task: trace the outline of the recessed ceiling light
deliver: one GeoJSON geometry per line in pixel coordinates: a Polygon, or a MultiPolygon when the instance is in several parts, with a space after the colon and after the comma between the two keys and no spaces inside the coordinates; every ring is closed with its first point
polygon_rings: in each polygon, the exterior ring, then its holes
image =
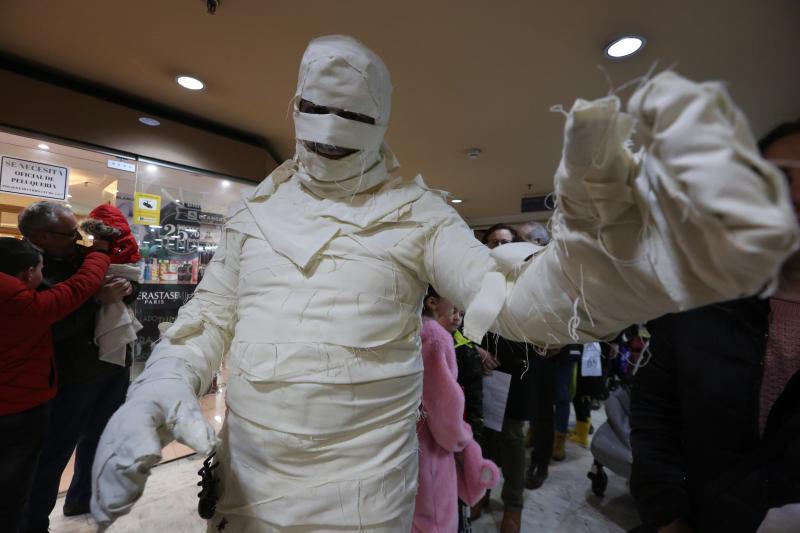
{"type": "Polygon", "coordinates": [[[160,125],[160,121],[154,118],[150,117],[139,117],[139,121],[144,124],[150,126],[154,127],[160,125]]]}
{"type": "Polygon", "coordinates": [[[463,202],[463,200],[455,198],[454,198],[449,201],[454,204],[459,204],[463,202]]]}
{"type": "Polygon", "coordinates": [[[204,88],[205,84],[200,80],[196,78],[189,76],[181,75],[175,78],[179,85],[187,89],[196,91],[204,88]]]}
{"type": "Polygon", "coordinates": [[[146,170],[151,173],[155,172],[157,169],[156,165],[150,164],[149,163],[146,167],[146,170]]]}
{"type": "Polygon", "coordinates": [[[221,185],[222,187],[226,188],[230,186],[230,181],[226,180],[222,180],[221,185]]]}
{"type": "Polygon", "coordinates": [[[38,148],[44,150],[49,150],[50,148],[47,144],[41,143],[37,145],[38,148]]]}
{"type": "Polygon", "coordinates": [[[629,56],[640,50],[645,45],[645,39],[641,37],[632,35],[619,38],[610,43],[605,49],[605,53],[608,57],[615,58],[620,58],[629,56]]]}

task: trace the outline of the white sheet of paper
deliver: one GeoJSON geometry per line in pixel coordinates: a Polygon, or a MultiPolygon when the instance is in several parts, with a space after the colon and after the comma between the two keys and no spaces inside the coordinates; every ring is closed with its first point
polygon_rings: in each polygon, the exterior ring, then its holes
{"type": "Polygon", "coordinates": [[[484,426],[495,431],[501,432],[512,375],[494,370],[489,376],[484,376],[483,381],[483,398],[484,426]]]}
{"type": "Polygon", "coordinates": [[[599,342],[593,342],[585,345],[582,357],[581,375],[587,377],[598,377],[602,375],[601,356],[601,348],[599,342]]]}

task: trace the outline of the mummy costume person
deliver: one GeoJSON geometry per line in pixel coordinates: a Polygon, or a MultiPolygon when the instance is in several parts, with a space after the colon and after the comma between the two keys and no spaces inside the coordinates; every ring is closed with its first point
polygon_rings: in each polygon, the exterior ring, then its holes
{"type": "Polygon", "coordinates": [[[93,515],[102,524],[130,511],[164,445],[175,438],[204,453],[217,449],[220,498],[208,531],[262,532],[285,531],[409,531],[417,479],[415,422],[420,401],[421,375],[419,309],[428,284],[466,311],[465,334],[477,342],[488,330],[545,347],[611,336],[630,324],[667,313],[763,291],[775,278],[782,260],[796,247],[797,227],[781,173],[760,158],[745,121],[720,84],[695,84],[668,72],[653,78],[636,92],[624,113],[616,97],[576,102],[567,118],[562,161],[554,178],[559,205],[553,216],[553,241],[544,248],[521,242],[490,250],[480,244],[442,194],[428,189],[422,179],[391,177],[399,164],[383,140],[389,120],[391,86],[388,70],[376,55],[351,37],[333,36],[313,40],[303,56],[294,104],[297,155],[277,168],[228,221],[222,242],[193,299],[183,307],[105,431],[94,464],[93,515]],[[229,355],[228,415],[218,441],[197,405],[226,351],[229,355]],[[634,156],[625,145],[636,123],[645,149],[634,156]]]}

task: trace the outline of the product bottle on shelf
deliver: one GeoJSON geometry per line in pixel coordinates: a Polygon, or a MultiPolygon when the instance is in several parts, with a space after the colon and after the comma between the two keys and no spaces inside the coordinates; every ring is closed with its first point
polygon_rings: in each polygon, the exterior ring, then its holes
{"type": "Polygon", "coordinates": [[[159,262],[159,273],[160,281],[164,282],[169,280],[169,260],[165,259],[161,259],[159,262]]]}

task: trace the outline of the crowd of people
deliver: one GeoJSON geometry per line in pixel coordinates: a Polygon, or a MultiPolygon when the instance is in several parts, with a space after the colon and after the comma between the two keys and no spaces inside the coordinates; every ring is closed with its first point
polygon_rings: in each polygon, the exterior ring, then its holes
{"type": "MultiPolygon", "coordinates": [[[[271,461],[294,474],[283,479],[253,465],[218,463],[221,479],[242,481],[257,474],[272,483],[285,483],[281,497],[272,498],[269,483],[241,483],[219,500],[232,508],[241,500],[248,502],[249,515],[223,517],[211,527],[237,529],[253,516],[282,525],[276,512],[304,514],[305,491],[344,510],[341,486],[357,491],[356,520],[370,520],[371,531],[394,531],[404,523],[402,498],[414,497],[412,530],[424,533],[466,532],[486,508],[502,473],[503,533],[520,532],[526,492],[547,484],[551,461],[564,461],[573,445],[592,449],[595,460],[588,474],[596,493],[603,494],[604,467],[628,477],[644,532],[723,531],[789,531],[800,499],[800,257],[796,253],[783,267],[777,289],[766,298],[755,295],[630,325],[615,336],[593,342],[539,346],[487,332],[479,343],[471,334],[462,309],[429,285],[422,303],[400,301],[405,295],[394,286],[396,301],[382,300],[394,322],[358,331],[360,367],[330,365],[341,344],[334,327],[323,331],[328,366],[312,380],[283,369],[295,393],[253,378],[240,395],[256,390],[261,412],[231,413],[218,454],[250,453],[248,462],[271,461]],[[318,483],[299,458],[343,457],[355,471],[361,463],[376,461],[355,479],[339,479],[340,463],[320,464],[335,483],[318,483]],[[398,491],[396,515],[383,522],[379,509],[360,508],[392,475],[398,491]],[[591,438],[609,430],[593,427],[591,413],[607,397],[613,436],[591,438]],[[485,399],[484,383],[501,375],[509,376],[504,394],[485,399]],[[263,421],[264,411],[289,407],[303,410],[304,416],[263,421]],[[393,345],[392,380],[370,379],[389,366],[376,350],[393,345]],[[339,402],[352,417],[345,422],[323,414],[339,402]],[[488,424],[488,401],[502,404],[502,416],[488,424]],[[340,378],[341,368],[364,373],[362,382],[340,378]],[[303,424],[328,427],[325,439],[317,438],[303,424]],[[419,351],[423,354],[421,390],[415,386],[419,351]],[[603,448],[612,437],[619,460],[603,448]],[[262,435],[258,453],[250,446],[252,435],[262,435]],[[408,472],[418,473],[417,482],[397,481],[408,472]],[[369,416],[350,408],[355,397],[369,416]],[[298,394],[317,404],[301,405],[292,394],[298,394]],[[411,426],[416,427],[417,442],[406,437],[411,426]],[[386,403],[393,393],[401,406],[386,403]]],[[[121,476],[131,483],[122,487],[137,498],[156,451],[125,459],[128,471],[114,466],[122,453],[135,453],[101,436],[107,425],[124,436],[125,417],[119,413],[129,387],[129,356],[113,359],[98,340],[98,323],[111,306],[124,316],[137,294],[136,282],[120,274],[137,257],[126,221],[107,206],[93,212],[100,220],[81,228],[94,232],[91,246],[83,247],[76,216],[64,205],[45,201],[29,205],[18,217],[23,239],[0,239],[0,460],[0,509],[3,531],[33,533],[47,532],[62,473],[74,451],[75,471],[63,505],[65,515],[113,513],[124,507],[93,497],[92,477],[121,476]]],[[[212,443],[215,437],[179,428],[197,413],[179,410],[209,387],[181,354],[209,351],[209,368],[221,357],[238,305],[231,294],[250,251],[246,236],[264,230],[271,238],[265,257],[283,256],[271,265],[289,278],[309,264],[308,250],[343,232],[352,238],[329,256],[340,258],[376,253],[355,265],[318,268],[326,277],[301,307],[301,319],[312,299],[342,272],[369,284],[367,265],[386,258],[371,245],[393,246],[415,257],[392,256],[394,272],[426,267],[425,276],[414,274],[459,295],[446,270],[458,251],[446,241],[462,229],[447,217],[429,234],[414,235],[422,243],[436,242],[436,253],[401,236],[370,244],[353,229],[396,221],[405,203],[378,212],[366,201],[356,213],[322,212],[298,245],[275,233],[287,226],[260,228],[245,215],[235,214],[229,224],[242,230],[221,246],[200,294],[167,332],[152,364],[132,388],[125,406],[189,442],[212,443]],[[169,414],[158,411],[165,397],[176,400],[169,414]],[[350,225],[330,230],[330,218],[350,225]]],[[[760,145],[763,155],[784,170],[795,208],[800,212],[800,121],[777,127],[760,145]]],[[[533,222],[519,227],[499,223],[482,232],[482,244],[494,252],[513,249],[532,255],[548,245],[549,233],[533,222]],[[502,248],[523,241],[531,247],[502,248]]],[[[338,109],[313,104],[298,94],[298,129],[311,128],[314,118],[332,116],[359,122],[359,132],[369,132],[388,117],[388,103],[349,119],[338,109]]],[[[322,197],[345,197],[361,191],[342,189],[342,180],[322,181],[295,169],[308,190],[322,197]]],[[[256,344],[269,344],[258,336],[268,325],[237,316],[256,344]]],[[[363,150],[391,164],[392,155],[365,134],[363,150]]],[[[298,154],[322,165],[310,154],[327,140],[299,141],[298,154]]],[[[387,177],[364,169],[355,187],[375,186],[387,177]]],[[[423,199],[407,211],[430,209],[428,197],[409,188],[396,193],[423,199]]],[[[300,188],[284,190],[292,206],[310,192],[300,188]]],[[[286,345],[301,341],[270,331],[269,343],[286,345]]],[[[308,87],[328,75],[307,66],[308,87]]],[[[463,280],[492,280],[490,273],[477,269],[463,280]]],[[[274,368],[248,367],[251,372],[279,373],[277,347],[274,368]]],[[[173,436],[161,430],[150,445],[163,444],[173,436]]],[[[343,46],[355,57],[364,52],[347,40],[343,46]]],[[[254,279],[265,273],[260,264],[246,273],[254,279]]],[[[275,314],[270,319],[286,328],[296,327],[275,314]]],[[[336,525],[327,506],[315,511],[336,525]]],[[[235,354],[242,369],[247,361],[246,349],[235,354]]],[[[323,41],[315,61],[330,56],[323,41]]],[[[254,294],[268,312],[272,300],[254,294]]],[[[354,312],[353,321],[380,318],[354,312]]],[[[338,310],[359,309],[359,299],[338,310]]],[[[260,188],[253,201],[270,196],[260,188]]],[[[290,291],[281,304],[291,308],[290,291]]],[[[316,337],[307,343],[319,351],[316,337]]]]}

